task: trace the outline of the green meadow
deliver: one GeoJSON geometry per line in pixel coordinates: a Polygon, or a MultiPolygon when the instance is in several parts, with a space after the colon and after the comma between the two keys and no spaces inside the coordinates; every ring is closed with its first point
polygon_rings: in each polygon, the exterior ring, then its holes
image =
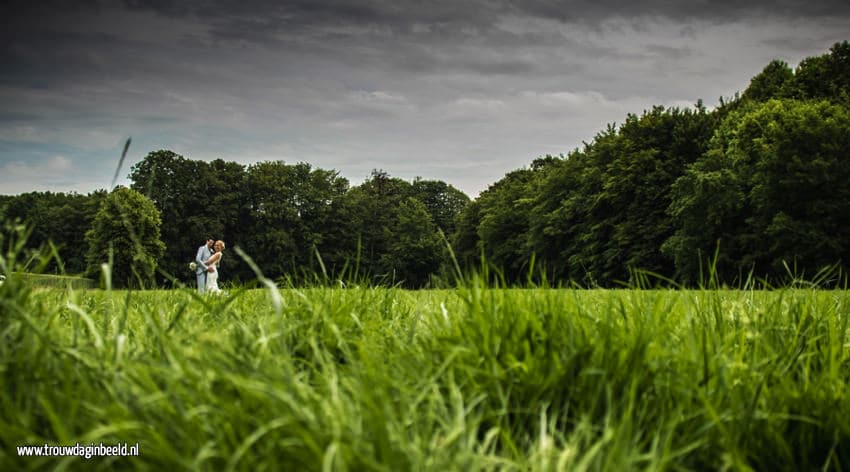
{"type": "Polygon", "coordinates": [[[411,291],[395,288],[234,289],[222,297],[199,297],[189,289],[136,291],[35,288],[12,276],[0,288],[0,470],[252,470],[399,471],[500,470],[509,471],[590,470],[847,470],[850,466],[850,292],[799,287],[777,290],[599,290],[490,288],[475,278],[456,289],[411,291]],[[17,445],[73,445],[139,443],[137,457],[19,457],[17,445]]]}

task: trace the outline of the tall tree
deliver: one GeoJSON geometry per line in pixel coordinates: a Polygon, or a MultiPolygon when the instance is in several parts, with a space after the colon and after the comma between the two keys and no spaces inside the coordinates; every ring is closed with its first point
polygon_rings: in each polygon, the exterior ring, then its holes
{"type": "Polygon", "coordinates": [[[332,270],[343,263],[345,248],[338,247],[341,237],[346,231],[345,213],[341,201],[348,188],[348,182],[335,171],[316,169],[305,163],[288,165],[281,161],[257,163],[248,168],[244,186],[248,204],[251,230],[245,240],[245,249],[249,254],[262,256],[257,261],[268,276],[300,276],[303,269],[309,272],[319,271],[316,258],[317,251],[332,270]]]}
{"type": "Polygon", "coordinates": [[[519,169],[507,174],[499,181],[489,187],[478,197],[480,217],[480,222],[477,231],[481,250],[487,262],[502,272],[507,282],[514,282],[522,278],[531,261],[530,253],[526,250],[532,200],[530,196],[530,189],[536,176],[536,169],[519,169]]]}
{"type": "Polygon", "coordinates": [[[29,224],[33,229],[27,244],[27,249],[35,251],[51,242],[57,248],[59,260],[51,262],[44,270],[56,273],[81,274],[86,271],[86,262],[87,244],[85,240],[85,232],[91,225],[102,199],[105,195],[105,191],[96,191],[88,195],[42,192],[32,192],[4,198],[4,203],[0,207],[0,219],[7,221],[20,221],[29,224]]]}
{"type": "Polygon", "coordinates": [[[535,189],[535,196],[533,200],[531,231],[528,249],[544,258],[543,262],[553,279],[567,279],[590,285],[605,283],[602,278],[607,266],[621,262],[607,259],[604,251],[606,242],[612,237],[613,228],[607,218],[611,212],[608,202],[600,196],[604,190],[607,169],[620,153],[620,139],[617,128],[612,124],[604,131],[599,133],[583,150],[572,153],[565,159],[550,166],[535,189]]]}
{"type": "Polygon", "coordinates": [[[416,198],[408,197],[401,202],[398,211],[398,217],[392,232],[393,235],[388,245],[387,250],[381,257],[380,262],[389,276],[389,281],[393,283],[400,283],[407,287],[416,288],[425,286],[429,281],[431,275],[437,273],[440,267],[443,244],[424,204],[416,198]]]}
{"type": "Polygon", "coordinates": [[[756,275],[785,276],[784,264],[795,265],[799,271],[809,275],[826,266],[850,261],[850,188],[846,184],[850,179],[850,161],[846,153],[850,146],[850,115],[846,107],[822,101],[771,100],[730,115],[719,128],[705,157],[693,165],[676,184],[675,197],[669,209],[681,227],[665,246],[677,257],[677,268],[681,276],[693,278],[697,255],[711,253],[719,240],[722,257],[721,273],[727,280],[755,269],[756,275]]]}
{"type": "Polygon", "coordinates": [[[401,203],[411,196],[411,184],[399,178],[390,177],[386,172],[374,169],[370,177],[360,185],[353,188],[346,194],[345,205],[351,217],[351,238],[355,243],[357,252],[350,255],[361,274],[380,279],[391,279],[393,268],[387,265],[382,256],[388,252],[394,236],[394,231],[398,220],[401,203]]]}
{"type": "Polygon", "coordinates": [[[793,87],[794,72],[784,61],[774,60],[765,67],[761,72],[751,79],[750,83],[746,91],[742,95],[744,99],[760,102],[766,101],[773,98],[781,98],[792,92],[789,87],[793,87]]]}
{"type": "Polygon", "coordinates": [[[186,282],[191,282],[194,276],[186,267],[186,263],[193,259],[195,250],[206,237],[228,239],[235,234],[241,220],[239,216],[242,209],[241,181],[243,176],[243,167],[236,163],[227,163],[218,159],[211,164],[201,161],[189,160],[169,150],[158,150],[150,153],[130,170],[131,188],[151,198],[163,217],[162,238],[167,248],[160,266],[162,270],[186,282]]]}
{"type": "Polygon", "coordinates": [[[789,90],[787,96],[800,99],[824,99],[843,102],[845,106],[850,105],[850,43],[844,41],[833,45],[828,53],[820,56],[809,57],[800,62],[796,70],[792,81],[788,86],[789,90]]]}
{"type": "Polygon", "coordinates": [[[457,215],[462,212],[471,199],[461,191],[445,182],[437,180],[424,180],[417,177],[411,184],[411,195],[423,203],[433,223],[449,237],[454,233],[457,215]]]}
{"type": "Polygon", "coordinates": [[[666,211],[671,201],[671,186],[690,164],[704,153],[713,130],[713,122],[705,109],[699,103],[695,110],[665,109],[659,106],[639,118],[631,116],[619,131],[619,150],[613,162],[607,167],[602,190],[595,198],[608,209],[598,223],[613,230],[609,239],[602,240],[603,270],[600,277],[608,284],[630,278],[629,270],[639,269],[670,276],[674,270],[673,262],[660,251],[662,243],[673,234],[675,228],[666,211]]]}
{"type": "Polygon", "coordinates": [[[163,254],[165,247],[160,238],[160,230],[161,222],[160,213],[152,202],[137,191],[119,186],[104,199],[91,227],[85,236],[89,246],[87,257],[89,275],[96,277],[100,272],[101,264],[109,262],[111,253],[113,264],[111,271],[112,283],[117,287],[149,287],[156,284],[154,276],[158,260],[163,254]]]}
{"type": "Polygon", "coordinates": [[[480,199],[475,199],[468,204],[464,208],[456,217],[455,230],[451,238],[451,247],[454,252],[455,257],[462,270],[469,272],[477,270],[480,262],[481,250],[480,238],[478,234],[478,229],[481,219],[481,207],[480,199]]]}

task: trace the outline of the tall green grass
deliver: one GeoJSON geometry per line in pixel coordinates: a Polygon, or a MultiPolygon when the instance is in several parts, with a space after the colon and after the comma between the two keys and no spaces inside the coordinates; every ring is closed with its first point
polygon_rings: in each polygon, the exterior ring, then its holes
{"type": "Polygon", "coordinates": [[[30,262],[19,260],[22,239],[6,238],[0,272],[8,277],[0,287],[0,470],[519,470],[845,470],[850,468],[850,292],[803,285],[777,290],[580,290],[547,288],[544,279],[537,288],[492,288],[489,273],[465,278],[457,289],[417,291],[372,287],[279,288],[259,274],[260,289],[233,289],[227,296],[201,296],[189,289],[162,291],[80,290],[71,286],[35,290],[15,269],[30,262]],[[19,457],[15,446],[101,443],[140,443],[140,457],[19,457]]]}
{"type": "Polygon", "coordinates": [[[636,290],[495,289],[473,279],[457,290],[411,292],[392,288],[329,288],[235,291],[227,297],[199,297],[191,290],[153,291],[33,290],[12,275],[0,288],[0,470],[68,469],[193,470],[612,470],[634,469],[839,470],[850,468],[850,400],[846,391],[850,371],[849,292],[790,289],[773,291],[713,290],[684,291],[636,290]],[[16,444],[71,444],[140,442],[139,458],[18,458],[16,444]]]}
{"type": "Polygon", "coordinates": [[[96,284],[94,280],[82,277],[76,276],[30,273],[18,273],[14,275],[26,283],[35,288],[65,288],[78,289],[95,288],[96,284]]]}

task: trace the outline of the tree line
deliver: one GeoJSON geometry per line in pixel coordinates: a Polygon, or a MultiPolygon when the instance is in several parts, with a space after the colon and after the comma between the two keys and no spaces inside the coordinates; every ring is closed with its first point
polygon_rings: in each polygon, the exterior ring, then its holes
{"type": "Polygon", "coordinates": [[[529,167],[513,171],[484,191],[460,216],[454,241],[456,254],[471,267],[482,253],[510,281],[522,281],[532,271],[555,281],[597,286],[634,282],[639,269],[687,286],[705,282],[709,275],[722,282],[740,286],[749,276],[780,283],[790,276],[812,278],[829,270],[846,274],[850,257],[850,47],[846,41],[834,45],[827,54],[803,60],[795,70],[782,61],[773,61],[751,80],[747,90],[709,112],[699,101],[693,109],[655,107],[639,116],[630,114],[620,126],[612,125],[569,155],[536,159],[529,167]]]}
{"type": "MultiPolygon", "coordinates": [[[[32,226],[31,247],[57,241],[63,268],[54,263],[53,270],[96,275],[106,257],[125,258],[113,265],[120,281],[155,280],[157,284],[169,284],[168,273],[187,283],[193,278],[185,267],[207,235],[243,249],[267,277],[300,280],[322,274],[332,277],[356,275],[374,282],[420,287],[451,276],[452,264],[446,241],[464,270],[492,267],[509,284],[545,276],[550,283],[576,283],[586,286],[615,286],[633,281],[638,269],[686,286],[703,282],[709,272],[726,283],[741,284],[750,276],[779,281],[790,275],[813,278],[827,268],[847,270],[850,252],[850,43],[836,43],[827,54],[804,59],[794,70],[782,61],[773,61],[752,79],[746,90],[709,111],[700,100],[692,109],[656,107],[603,130],[581,148],[566,155],[539,157],[527,167],[511,171],[473,200],[445,182],[419,179],[409,182],[376,170],[363,184],[353,187],[335,171],[315,168],[305,163],[263,162],[245,166],[235,162],[190,160],[166,150],[152,152],[130,170],[131,188],[85,195],[42,192],[0,197],[0,217],[28,221],[32,226]]],[[[223,271],[230,280],[252,280],[253,268],[231,253],[223,271]]]]}
{"type": "MultiPolygon", "coordinates": [[[[28,222],[33,228],[28,244],[33,250],[54,241],[58,257],[46,270],[100,278],[103,263],[112,258],[112,278],[115,286],[169,286],[177,281],[190,284],[194,277],[187,266],[206,237],[225,240],[230,248],[240,247],[267,279],[289,279],[296,283],[319,277],[424,287],[451,266],[447,242],[452,235],[456,217],[469,201],[469,197],[446,182],[417,178],[409,182],[376,169],[364,183],[353,187],[335,171],[311,167],[308,163],[288,164],[279,160],[246,165],[219,159],[209,162],[188,159],[166,149],[152,152],[130,169],[131,188],[118,188],[109,193],[101,190],[87,195],[42,192],[0,197],[0,213],[4,220],[28,222]]],[[[222,271],[226,281],[248,281],[256,278],[255,268],[232,251],[224,259],[222,271]]]]}

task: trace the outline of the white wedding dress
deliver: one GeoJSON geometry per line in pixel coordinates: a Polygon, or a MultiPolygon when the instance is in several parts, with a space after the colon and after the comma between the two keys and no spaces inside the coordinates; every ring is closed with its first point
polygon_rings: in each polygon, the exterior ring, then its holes
{"type": "Polygon", "coordinates": [[[212,265],[214,270],[208,273],[207,276],[206,290],[211,293],[215,294],[219,294],[222,292],[218,285],[218,267],[220,263],[222,255],[220,256],[218,261],[212,265]]]}

